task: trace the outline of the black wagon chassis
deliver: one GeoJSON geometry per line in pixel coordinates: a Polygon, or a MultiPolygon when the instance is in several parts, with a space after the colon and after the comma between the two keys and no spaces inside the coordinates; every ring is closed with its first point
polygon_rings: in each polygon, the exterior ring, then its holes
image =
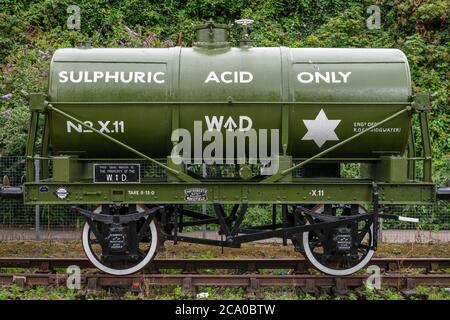
{"type": "MultiPolygon", "coordinates": [[[[251,242],[271,238],[282,238],[285,243],[287,239],[299,239],[303,232],[307,232],[315,230],[330,230],[361,221],[368,221],[375,226],[375,237],[371,249],[376,249],[377,243],[376,229],[378,225],[374,222],[380,218],[391,219],[397,219],[397,216],[383,213],[379,209],[379,190],[377,184],[372,184],[372,200],[373,212],[357,215],[354,209],[358,207],[354,205],[351,208],[352,215],[338,217],[318,214],[301,205],[294,205],[291,214],[295,221],[287,221],[288,204],[282,205],[282,224],[276,224],[276,216],[273,217],[272,224],[243,228],[242,223],[248,208],[248,203],[235,204],[228,215],[225,211],[223,205],[217,203],[213,204],[215,216],[193,211],[185,208],[181,205],[176,205],[169,208],[162,206],[156,206],[140,213],[125,214],[116,217],[92,212],[76,206],[72,206],[72,211],[86,217],[89,224],[95,221],[123,224],[145,217],[147,224],[156,217],[157,212],[161,213],[160,219],[165,226],[168,219],[167,215],[168,211],[173,215],[171,233],[164,233],[164,240],[180,241],[203,244],[233,247],[240,247],[241,243],[251,242]],[[216,240],[190,237],[177,235],[185,227],[203,224],[217,224],[220,228],[219,233],[226,239],[216,240]],[[299,217],[304,217],[308,220],[316,219],[316,223],[304,225],[303,221],[298,221],[299,217]],[[178,218],[184,216],[194,219],[185,223],[178,218]]],[[[276,206],[272,214],[276,215],[276,206]]],[[[357,239],[357,234],[352,236],[357,239]]]]}

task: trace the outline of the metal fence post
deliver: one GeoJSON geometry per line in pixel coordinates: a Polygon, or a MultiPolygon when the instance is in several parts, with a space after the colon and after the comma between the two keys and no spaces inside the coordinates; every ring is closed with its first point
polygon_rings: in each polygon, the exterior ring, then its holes
{"type": "MultiPolygon", "coordinates": [[[[37,205],[35,207],[35,236],[36,240],[40,240],[40,207],[41,206],[37,205]]],[[[38,182],[39,182],[40,176],[40,165],[39,160],[35,160],[34,162],[35,170],[35,181],[38,182]]]]}

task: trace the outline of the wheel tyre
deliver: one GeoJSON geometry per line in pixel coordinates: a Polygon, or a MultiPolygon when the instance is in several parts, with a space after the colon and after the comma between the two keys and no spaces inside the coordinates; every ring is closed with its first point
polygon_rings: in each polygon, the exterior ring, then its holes
{"type": "Polygon", "coordinates": [[[89,243],[90,231],[90,225],[86,222],[83,229],[82,236],[82,241],[83,249],[87,257],[92,264],[99,269],[104,272],[108,274],[115,275],[129,275],[137,272],[144,268],[154,257],[156,254],[159,243],[159,234],[157,225],[154,219],[149,225],[150,230],[151,234],[151,242],[150,247],[147,253],[142,261],[135,265],[129,268],[125,269],[117,269],[111,268],[103,264],[96,256],[92,251],[91,247],[89,243]]]}
{"type": "MultiPolygon", "coordinates": [[[[316,258],[312,252],[309,245],[309,232],[304,232],[302,238],[304,253],[307,258],[314,267],[326,274],[337,276],[344,276],[352,274],[358,271],[366,266],[371,259],[375,252],[373,249],[369,249],[366,255],[359,263],[354,266],[347,269],[335,269],[328,267],[324,265],[319,261],[316,258]]],[[[370,243],[372,247],[374,239],[373,232],[373,223],[370,227],[370,232],[372,235],[370,243]]],[[[309,222],[305,223],[309,225],[309,222]]],[[[366,213],[367,211],[364,209],[366,213]]]]}

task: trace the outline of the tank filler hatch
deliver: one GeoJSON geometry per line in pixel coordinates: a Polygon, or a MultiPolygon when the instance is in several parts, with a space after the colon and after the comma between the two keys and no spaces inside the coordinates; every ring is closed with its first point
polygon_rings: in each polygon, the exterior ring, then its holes
{"type": "Polygon", "coordinates": [[[229,47],[230,43],[228,37],[229,26],[225,24],[220,24],[210,21],[206,23],[192,27],[195,33],[195,40],[193,46],[197,47],[216,48],[222,48],[229,47]]]}

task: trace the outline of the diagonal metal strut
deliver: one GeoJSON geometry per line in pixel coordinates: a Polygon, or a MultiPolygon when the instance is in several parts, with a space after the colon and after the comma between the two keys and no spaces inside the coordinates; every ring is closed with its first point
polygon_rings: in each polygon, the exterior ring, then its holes
{"type": "Polygon", "coordinates": [[[48,109],[57,113],[81,125],[85,128],[91,130],[95,133],[111,141],[144,159],[149,161],[165,169],[173,174],[183,181],[190,183],[200,183],[200,181],[192,177],[181,171],[179,171],[169,167],[162,163],[148,156],[141,152],[118,140],[102,132],[97,129],[87,125],[83,122],[71,115],[57,108],[50,104],[47,107],[48,109]]]}

